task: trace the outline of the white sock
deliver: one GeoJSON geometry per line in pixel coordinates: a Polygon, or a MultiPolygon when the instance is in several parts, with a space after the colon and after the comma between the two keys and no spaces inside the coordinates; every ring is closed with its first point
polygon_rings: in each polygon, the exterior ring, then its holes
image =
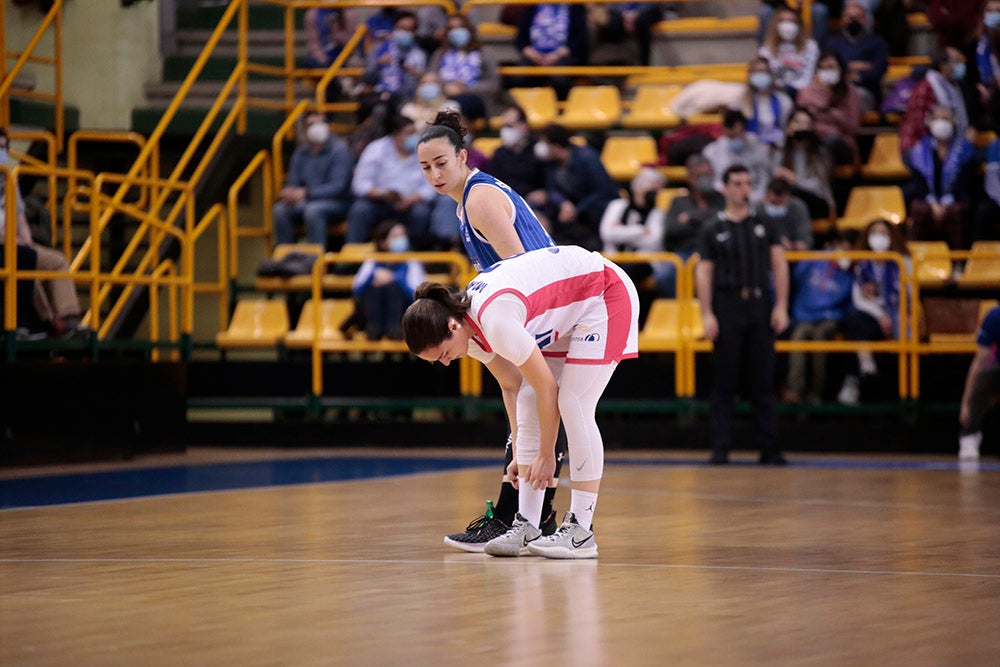
{"type": "Polygon", "coordinates": [[[877,367],[873,355],[871,351],[864,350],[857,353],[859,364],[861,375],[875,375],[877,372],[877,367]]]}
{"type": "Polygon", "coordinates": [[[598,493],[587,492],[574,489],[571,492],[571,505],[570,510],[575,516],[578,523],[587,530],[590,530],[593,522],[594,511],[598,497],[598,493]]]}
{"type": "Polygon", "coordinates": [[[526,479],[521,479],[519,483],[518,496],[518,500],[519,506],[518,513],[538,529],[540,525],[541,513],[544,500],[545,489],[537,490],[533,489],[526,479]]]}

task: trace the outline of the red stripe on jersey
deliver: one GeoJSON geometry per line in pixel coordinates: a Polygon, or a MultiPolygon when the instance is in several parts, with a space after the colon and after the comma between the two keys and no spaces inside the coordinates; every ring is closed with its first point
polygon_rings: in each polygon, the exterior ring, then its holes
{"type": "Polygon", "coordinates": [[[490,345],[483,334],[482,330],[478,326],[466,312],[463,319],[469,326],[472,331],[472,339],[487,353],[492,353],[493,351],[490,345]]]}
{"type": "Polygon", "coordinates": [[[528,322],[548,311],[567,306],[602,294],[606,283],[603,271],[596,271],[590,273],[563,279],[544,286],[527,295],[512,288],[502,289],[493,294],[480,306],[477,316],[480,321],[484,309],[497,297],[505,293],[513,294],[526,304],[528,322]]]}
{"type": "Polygon", "coordinates": [[[632,322],[636,319],[628,290],[618,273],[610,267],[605,267],[603,276],[606,286],[604,301],[607,309],[608,319],[606,357],[613,359],[622,359],[627,345],[632,322]]]}

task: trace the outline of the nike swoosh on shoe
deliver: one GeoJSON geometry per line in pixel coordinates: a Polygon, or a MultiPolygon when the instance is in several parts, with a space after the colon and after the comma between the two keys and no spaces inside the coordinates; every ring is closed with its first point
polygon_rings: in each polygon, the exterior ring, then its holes
{"type": "Polygon", "coordinates": [[[571,542],[575,548],[578,548],[593,538],[593,535],[590,535],[583,540],[579,542],[573,538],[571,538],[571,542]]]}

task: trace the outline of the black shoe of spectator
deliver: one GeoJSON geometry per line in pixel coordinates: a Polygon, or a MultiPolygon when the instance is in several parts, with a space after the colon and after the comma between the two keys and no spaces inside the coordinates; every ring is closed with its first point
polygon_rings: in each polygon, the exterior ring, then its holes
{"type": "Polygon", "coordinates": [[[772,453],[770,454],[761,454],[758,462],[760,465],[779,466],[789,465],[787,459],[780,453],[772,453]]]}
{"type": "Polygon", "coordinates": [[[724,465],[729,464],[729,459],[728,454],[713,453],[708,462],[711,465],[724,465]]]}

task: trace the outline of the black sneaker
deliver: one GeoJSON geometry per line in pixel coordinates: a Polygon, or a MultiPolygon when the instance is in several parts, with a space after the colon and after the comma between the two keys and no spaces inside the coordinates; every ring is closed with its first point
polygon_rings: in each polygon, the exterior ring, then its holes
{"type": "Polygon", "coordinates": [[[493,502],[488,499],[486,513],[475,519],[469,524],[464,532],[447,535],[444,539],[444,543],[462,551],[479,553],[483,552],[485,544],[493,539],[506,533],[511,527],[493,515],[493,502]]]}
{"type": "Polygon", "coordinates": [[[541,524],[542,536],[548,536],[554,534],[559,527],[559,525],[556,520],[556,512],[554,508],[545,520],[541,524]]]}

